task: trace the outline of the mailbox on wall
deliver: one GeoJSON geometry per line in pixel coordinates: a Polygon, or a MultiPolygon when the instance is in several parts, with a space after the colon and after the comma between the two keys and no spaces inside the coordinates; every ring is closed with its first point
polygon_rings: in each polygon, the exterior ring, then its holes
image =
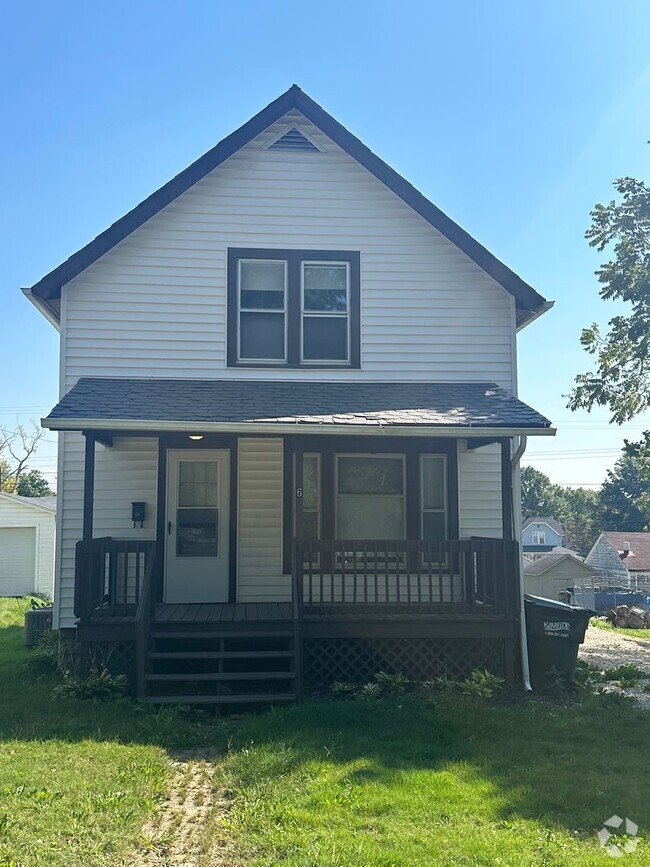
{"type": "Polygon", "coordinates": [[[146,502],[131,502],[132,510],[131,519],[135,528],[138,523],[142,529],[143,528],[146,510],[146,502]]]}

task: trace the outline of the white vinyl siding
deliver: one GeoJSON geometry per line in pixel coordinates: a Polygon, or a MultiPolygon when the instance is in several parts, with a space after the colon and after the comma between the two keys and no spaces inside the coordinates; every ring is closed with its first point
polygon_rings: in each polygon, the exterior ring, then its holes
{"type": "Polygon", "coordinates": [[[17,592],[41,593],[51,597],[53,593],[54,567],[55,513],[0,497],[0,595],[13,595],[17,592]],[[15,560],[16,543],[19,547],[18,561],[23,563],[20,573],[21,583],[19,588],[10,584],[11,573],[18,564],[15,560]],[[31,540],[31,554],[28,558],[29,562],[25,559],[26,540],[29,536],[31,540]],[[29,588],[25,590],[27,573],[31,574],[29,588]]]}
{"type": "Polygon", "coordinates": [[[498,443],[470,451],[459,445],[458,462],[459,506],[459,525],[460,537],[481,536],[496,538],[502,538],[501,460],[501,451],[498,443]]]}
{"type": "Polygon", "coordinates": [[[0,596],[23,596],[33,592],[35,588],[36,546],[36,527],[15,527],[13,528],[0,528],[0,596]]]}
{"type": "MultiPolygon", "coordinates": [[[[145,437],[115,438],[113,449],[96,444],[94,527],[94,537],[111,536],[118,538],[154,539],[156,534],[157,458],[157,439],[145,437]],[[134,528],[131,519],[131,501],[142,501],[146,503],[146,520],[143,528],[134,528]]],[[[75,546],[82,536],[84,455],[84,437],[77,433],[64,433],[62,477],[65,483],[60,487],[59,496],[62,500],[60,513],[59,592],[59,628],[73,627],[75,546]]]]}
{"type": "Polygon", "coordinates": [[[305,128],[327,151],[321,155],[260,150],[291,118],[287,116],[233,156],[65,286],[66,390],[82,375],[292,378],[295,370],[241,370],[226,367],[226,267],[228,247],[352,250],[361,252],[361,370],[301,370],[302,378],[483,381],[492,380],[509,389],[513,386],[514,309],[511,296],[474,263],[359,164],[308,123],[305,128]]]}
{"type": "Polygon", "coordinates": [[[238,563],[238,601],[279,601],[291,599],[290,576],[282,574],[283,534],[282,514],[283,510],[283,449],[281,439],[252,439],[240,438],[238,449],[239,480],[238,563]]]}

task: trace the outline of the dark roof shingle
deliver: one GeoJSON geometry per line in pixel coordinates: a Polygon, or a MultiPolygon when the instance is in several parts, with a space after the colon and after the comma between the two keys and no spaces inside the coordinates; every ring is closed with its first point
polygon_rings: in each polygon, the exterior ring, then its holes
{"type": "Polygon", "coordinates": [[[222,423],[317,424],[343,426],[448,426],[472,428],[489,427],[550,428],[550,421],[493,383],[337,382],[291,381],[96,378],[81,378],[47,417],[45,426],[56,429],[58,420],[187,422],[191,424],[222,423]]]}

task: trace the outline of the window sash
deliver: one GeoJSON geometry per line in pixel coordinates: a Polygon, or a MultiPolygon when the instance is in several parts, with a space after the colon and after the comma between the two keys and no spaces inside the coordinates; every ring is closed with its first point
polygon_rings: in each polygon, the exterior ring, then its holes
{"type": "MultiPolygon", "coordinates": [[[[349,534],[341,534],[339,521],[341,500],[350,503],[355,500],[359,502],[360,498],[374,498],[379,505],[386,505],[399,500],[401,504],[401,525],[392,539],[406,539],[406,459],[404,454],[393,453],[385,454],[348,453],[335,455],[335,535],[336,539],[350,538],[349,534]],[[340,459],[368,459],[400,460],[402,469],[402,488],[400,492],[382,493],[364,493],[360,492],[350,493],[339,493],[339,465],[340,459]]],[[[379,534],[375,534],[367,540],[377,539],[379,534]]]]}
{"type": "Polygon", "coordinates": [[[546,545],[545,538],[545,531],[532,531],[532,544],[542,545],[546,545]]]}
{"type": "MultiPolygon", "coordinates": [[[[263,364],[282,364],[287,362],[288,340],[288,261],[282,258],[266,259],[242,258],[237,259],[237,360],[263,364]],[[242,288],[242,265],[247,263],[256,264],[283,263],[284,270],[283,308],[268,308],[243,305],[241,300],[243,291],[247,291],[242,288]],[[283,350],[283,356],[270,358],[251,356],[243,356],[242,351],[242,314],[256,313],[283,317],[283,329],[284,333],[283,350]]],[[[267,290],[255,288],[259,291],[269,291],[278,292],[277,288],[267,290]]]]}
{"type": "Polygon", "coordinates": [[[305,259],[300,261],[300,359],[302,363],[318,364],[322,363],[348,365],[350,361],[350,296],[351,292],[350,263],[346,261],[305,259]],[[345,267],[346,279],[346,299],[345,310],[337,311],[329,311],[307,310],[305,306],[305,268],[311,266],[332,266],[345,267]],[[305,319],[332,319],[345,320],[346,324],[345,358],[305,358],[305,319]]]}

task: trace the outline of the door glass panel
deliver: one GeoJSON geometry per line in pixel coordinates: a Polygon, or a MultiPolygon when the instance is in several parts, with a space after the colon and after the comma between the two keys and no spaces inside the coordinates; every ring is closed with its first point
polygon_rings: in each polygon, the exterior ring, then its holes
{"type": "Polygon", "coordinates": [[[178,557],[218,557],[218,508],[178,508],[177,514],[176,553],[178,557]]]}
{"type": "Polygon", "coordinates": [[[207,506],[214,507],[218,506],[218,464],[214,461],[180,461],[179,466],[179,484],[178,507],[198,507],[207,506]]]}

